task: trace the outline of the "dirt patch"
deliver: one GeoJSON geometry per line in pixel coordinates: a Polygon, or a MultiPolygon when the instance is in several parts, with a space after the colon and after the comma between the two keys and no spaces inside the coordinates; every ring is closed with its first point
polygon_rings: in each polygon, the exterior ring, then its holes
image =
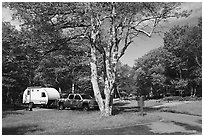
{"type": "Polygon", "coordinates": [[[194,114],[188,113],[190,112],[176,110],[172,108],[163,108],[159,110],[162,112],[168,112],[172,113],[185,114],[195,116],[202,116],[199,114],[194,114]]]}
{"type": "Polygon", "coordinates": [[[186,114],[196,116],[202,116],[202,102],[200,101],[176,101],[174,102],[164,103],[160,105],[153,106],[153,108],[158,108],[162,109],[159,111],[165,112],[178,113],[182,114],[186,114]]]}
{"type": "Polygon", "coordinates": [[[182,126],[184,125],[180,125],[173,123],[175,122],[167,121],[156,121],[158,122],[154,122],[150,125],[147,126],[152,130],[149,131],[159,134],[168,134],[182,132],[180,133],[186,134],[184,133],[190,134],[194,134],[198,132],[195,130],[186,129],[186,128],[182,126]]]}
{"type": "Polygon", "coordinates": [[[176,106],[182,104],[184,104],[184,102],[167,102],[169,103],[164,103],[159,105],[153,106],[153,108],[166,107],[176,106]]]}
{"type": "Polygon", "coordinates": [[[198,133],[202,133],[202,128],[198,126],[194,126],[187,124],[179,122],[171,121],[173,122],[177,125],[185,127],[186,130],[193,130],[197,132],[198,133]]]}

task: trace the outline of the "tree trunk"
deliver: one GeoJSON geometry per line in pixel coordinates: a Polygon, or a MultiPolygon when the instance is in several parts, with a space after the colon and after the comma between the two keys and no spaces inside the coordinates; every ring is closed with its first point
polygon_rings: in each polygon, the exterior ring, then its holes
{"type": "Polygon", "coordinates": [[[105,111],[104,116],[111,116],[112,115],[113,105],[113,99],[114,91],[113,84],[109,84],[111,85],[107,84],[110,82],[107,80],[105,82],[105,87],[104,91],[105,95],[105,111]]]}
{"type": "Polygon", "coordinates": [[[61,93],[61,88],[59,86],[59,93],[61,93]]]}
{"type": "Polygon", "coordinates": [[[109,55],[111,55],[107,50],[106,54],[105,67],[106,67],[105,82],[105,86],[104,93],[106,98],[105,101],[105,114],[103,115],[108,116],[112,115],[113,103],[113,98],[115,78],[115,70],[112,63],[112,56],[109,55]]]}
{"type": "Polygon", "coordinates": [[[197,88],[195,86],[193,97],[195,97],[197,92],[197,88]]]}
{"type": "Polygon", "coordinates": [[[108,46],[105,51],[106,56],[105,61],[106,72],[105,77],[105,87],[104,91],[106,99],[105,100],[105,116],[109,116],[112,115],[113,103],[114,88],[115,78],[116,67],[118,56],[118,46],[116,40],[117,35],[116,34],[115,18],[116,18],[115,8],[115,4],[113,1],[112,5],[111,22],[110,33],[110,37],[109,41],[108,46]]]}
{"type": "Polygon", "coordinates": [[[74,94],[74,89],[75,85],[73,81],[72,82],[72,94],[74,94]]]}
{"type": "Polygon", "coordinates": [[[96,58],[96,50],[95,46],[91,46],[91,63],[90,61],[91,69],[91,80],[94,92],[94,95],[99,106],[100,112],[101,110],[101,115],[104,115],[104,105],[102,97],[100,91],[98,84],[97,77],[97,73],[96,58]]]}
{"type": "Polygon", "coordinates": [[[110,93],[109,84],[107,83],[109,83],[107,78],[106,77],[105,83],[105,87],[104,91],[105,97],[105,111],[104,116],[109,116],[113,113],[112,112],[110,105],[110,93]]]}
{"type": "Polygon", "coordinates": [[[9,86],[6,94],[6,103],[10,104],[10,89],[9,86]]]}
{"type": "Polygon", "coordinates": [[[194,93],[194,89],[192,85],[191,87],[191,91],[190,89],[191,93],[190,92],[191,96],[192,97],[194,93]]]}
{"type": "MultiPolygon", "coordinates": [[[[97,29],[100,25],[100,23],[99,22],[95,23],[94,16],[93,12],[92,14],[91,21],[91,27],[92,31],[91,32],[91,39],[90,37],[91,43],[91,59],[90,63],[91,69],[91,80],[94,93],[95,98],[98,104],[102,116],[104,115],[104,111],[105,109],[104,104],[100,91],[98,83],[97,65],[96,50],[96,45],[97,47],[96,41],[97,37],[99,34],[99,30],[97,29]]],[[[91,9],[91,4],[90,3],[88,4],[90,11],[91,9]]]]}
{"type": "Polygon", "coordinates": [[[97,75],[96,56],[96,40],[98,33],[99,35],[99,30],[97,30],[98,26],[102,25],[98,21],[94,26],[94,21],[92,17],[91,20],[92,27],[91,38],[91,79],[94,91],[94,94],[98,103],[101,113],[104,116],[108,116],[112,115],[113,97],[113,87],[115,80],[115,76],[116,64],[118,48],[116,42],[116,35],[115,18],[116,14],[115,13],[115,5],[116,4],[112,3],[111,29],[111,33],[108,46],[107,48],[104,48],[105,52],[104,53],[105,57],[104,60],[104,64],[105,70],[104,75],[105,89],[104,87],[105,101],[105,105],[101,97],[97,79],[97,75]],[[114,54],[112,50],[112,48],[114,50],[114,54]]]}

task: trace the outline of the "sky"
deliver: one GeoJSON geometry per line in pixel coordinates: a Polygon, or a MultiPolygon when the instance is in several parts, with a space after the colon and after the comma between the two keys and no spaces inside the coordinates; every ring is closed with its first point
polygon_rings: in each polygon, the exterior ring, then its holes
{"type": "MultiPolygon", "coordinates": [[[[147,53],[151,50],[155,49],[159,47],[163,46],[163,38],[159,36],[154,36],[151,38],[146,37],[138,38],[136,39],[133,44],[129,46],[125,54],[121,59],[121,61],[123,64],[127,64],[132,67],[133,66],[136,59],[141,57],[147,53]]],[[[182,10],[183,9],[188,10],[193,10],[191,15],[188,18],[174,19],[170,21],[165,24],[162,25],[167,26],[168,26],[169,29],[175,25],[183,25],[187,24],[192,25],[197,24],[198,20],[199,19],[197,18],[202,16],[202,3],[200,2],[188,2],[181,5],[182,10]]],[[[166,31],[168,31],[167,29],[166,31]]]]}
{"type": "MultiPolygon", "coordinates": [[[[152,38],[144,37],[144,36],[136,38],[134,41],[135,42],[131,44],[126,51],[125,55],[121,58],[121,62],[124,64],[127,64],[132,67],[133,66],[136,59],[141,57],[147,53],[151,50],[155,49],[159,47],[163,46],[163,38],[160,36],[153,35],[152,38]]],[[[187,18],[173,19],[168,22],[167,21],[164,25],[163,23],[162,26],[168,26],[169,29],[175,25],[183,25],[188,24],[190,25],[197,24],[198,20],[199,19],[197,18],[202,16],[202,2],[185,2],[185,3],[181,5],[181,9],[188,10],[192,10],[192,14],[187,18]]],[[[15,25],[18,29],[19,27],[20,22],[16,20],[12,20],[11,15],[12,17],[13,12],[8,9],[2,8],[2,21],[10,21],[12,25],[15,25]]],[[[168,31],[168,29],[163,30],[166,31],[168,31]]]]}

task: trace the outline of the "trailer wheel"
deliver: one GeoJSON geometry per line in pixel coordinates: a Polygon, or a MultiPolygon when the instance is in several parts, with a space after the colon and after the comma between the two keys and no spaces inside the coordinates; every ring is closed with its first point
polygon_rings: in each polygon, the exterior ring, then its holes
{"type": "Polygon", "coordinates": [[[28,110],[31,111],[32,111],[32,110],[34,103],[32,102],[30,102],[28,106],[28,110]]]}
{"type": "Polygon", "coordinates": [[[64,107],[63,103],[60,103],[59,106],[59,110],[63,110],[64,108],[64,107]]]}

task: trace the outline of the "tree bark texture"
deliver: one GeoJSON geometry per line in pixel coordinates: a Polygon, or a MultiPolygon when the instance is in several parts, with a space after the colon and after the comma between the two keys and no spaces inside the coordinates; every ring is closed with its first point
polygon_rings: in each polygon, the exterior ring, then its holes
{"type": "Polygon", "coordinates": [[[116,37],[117,37],[116,33],[115,20],[116,13],[115,12],[115,5],[116,4],[112,3],[111,24],[110,31],[110,37],[109,41],[108,46],[105,51],[106,56],[105,61],[106,74],[105,75],[105,87],[104,91],[106,99],[105,100],[105,116],[109,116],[112,115],[113,105],[113,101],[114,89],[116,68],[117,61],[118,55],[118,46],[116,42],[116,37]]]}
{"type": "Polygon", "coordinates": [[[99,106],[100,111],[103,113],[104,111],[104,105],[102,97],[100,91],[97,79],[97,73],[96,58],[96,48],[93,46],[91,46],[91,64],[90,62],[91,68],[91,80],[94,92],[95,97],[97,102],[99,106]]]}

